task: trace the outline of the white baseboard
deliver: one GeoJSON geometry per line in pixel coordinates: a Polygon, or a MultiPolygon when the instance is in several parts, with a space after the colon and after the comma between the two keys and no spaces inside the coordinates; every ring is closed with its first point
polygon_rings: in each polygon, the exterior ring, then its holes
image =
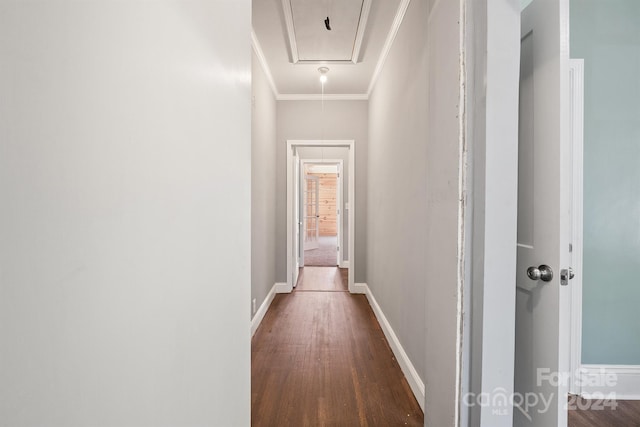
{"type": "Polygon", "coordinates": [[[368,300],[391,348],[408,382],[413,393],[424,413],[425,395],[425,388],[424,384],[403,348],[399,340],[385,316],[368,286],[366,283],[357,283],[353,285],[359,290],[363,290],[363,292],[352,292],[355,293],[365,293],[368,300]]]}
{"type": "Polygon", "coordinates": [[[352,290],[350,292],[353,294],[367,294],[368,290],[368,287],[366,283],[354,283],[353,286],[352,290]]]}
{"type": "Polygon", "coordinates": [[[581,394],[585,399],[593,398],[597,399],[614,393],[617,400],[640,400],[640,365],[587,365],[583,364],[581,367],[582,374],[580,380],[582,385],[581,394]]]}
{"type": "Polygon", "coordinates": [[[286,283],[276,283],[274,286],[275,293],[291,293],[294,289],[286,283]]]}
{"type": "Polygon", "coordinates": [[[347,259],[347,261],[344,261],[344,260],[340,262],[339,265],[340,268],[350,268],[350,263],[347,259]]]}
{"type": "Polygon", "coordinates": [[[254,315],[251,322],[251,336],[253,336],[261,323],[276,294],[276,288],[278,284],[274,284],[261,305],[254,315]]]}

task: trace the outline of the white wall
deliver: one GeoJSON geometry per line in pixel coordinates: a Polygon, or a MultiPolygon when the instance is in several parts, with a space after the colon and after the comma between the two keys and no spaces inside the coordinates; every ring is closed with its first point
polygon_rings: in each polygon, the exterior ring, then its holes
{"type": "Polygon", "coordinates": [[[355,282],[365,282],[367,237],[366,228],[367,216],[366,209],[368,125],[368,101],[325,101],[323,114],[321,102],[317,101],[278,101],[277,125],[277,239],[276,246],[277,260],[276,273],[279,282],[286,282],[286,140],[354,140],[356,156],[355,161],[355,204],[356,208],[355,229],[355,282]]]}
{"type": "Polygon", "coordinates": [[[458,372],[458,331],[460,199],[459,193],[461,156],[459,111],[460,83],[460,2],[415,0],[410,4],[389,56],[370,99],[369,132],[369,149],[367,282],[374,295],[425,385],[425,426],[454,426],[457,408],[458,372]]]}
{"type": "Polygon", "coordinates": [[[252,55],[252,124],[251,128],[252,142],[252,165],[251,169],[252,199],[251,216],[252,222],[251,263],[251,298],[256,300],[256,310],[263,303],[269,292],[276,282],[275,268],[276,264],[276,201],[276,100],[263,69],[255,54],[252,55]]]}
{"type": "Polygon", "coordinates": [[[246,310],[250,295],[250,1],[177,1],[77,2],[49,0],[24,2],[2,2],[0,18],[0,369],[0,424],[4,426],[245,426],[250,424],[250,326],[246,310]]]}

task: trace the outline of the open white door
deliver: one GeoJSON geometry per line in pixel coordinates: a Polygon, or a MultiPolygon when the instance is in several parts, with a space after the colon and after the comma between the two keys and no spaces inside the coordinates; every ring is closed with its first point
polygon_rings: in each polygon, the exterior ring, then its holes
{"type": "Polygon", "coordinates": [[[569,351],[568,295],[566,286],[561,285],[561,276],[564,270],[569,268],[570,196],[571,162],[569,156],[568,128],[569,124],[568,59],[568,0],[534,0],[522,13],[519,154],[517,280],[516,305],[516,341],[514,415],[514,426],[556,427],[568,425],[566,408],[568,387],[569,351]]]}
{"type": "Polygon", "coordinates": [[[293,249],[294,253],[293,280],[292,286],[296,288],[298,280],[301,256],[301,235],[300,230],[302,223],[300,216],[300,204],[299,200],[300,188],[300,158],[297,149],[293,148],[294,152],[293,159],[293,172],[294,176],[293,183],[294,204],[293,209],[293,223],[294,247],[293,249]]]}
{"type": "Polygon", "coordinates": [[[317,176],[305,175],[304,186],[304,250],[319,249],[319,180],[317,176]]]}

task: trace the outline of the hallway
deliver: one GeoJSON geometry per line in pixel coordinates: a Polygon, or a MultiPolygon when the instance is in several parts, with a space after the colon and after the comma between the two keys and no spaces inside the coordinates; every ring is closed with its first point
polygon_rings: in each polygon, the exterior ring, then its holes
{"type": "Polygon", "coordinates": [[[252,341],[252,426],[316,426],[323,425],[346,426],[423,426],[423,415],[392,353],[365,295],[352,295],[347,292],[347,270],[325,267],[305,267],[298,285],[292,294],[277,294],[252,341]]]}

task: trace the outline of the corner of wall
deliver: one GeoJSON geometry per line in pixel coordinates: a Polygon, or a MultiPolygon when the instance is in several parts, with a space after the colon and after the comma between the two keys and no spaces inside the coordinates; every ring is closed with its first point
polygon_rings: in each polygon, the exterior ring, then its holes
{"type": "Polygon", "coordinates": [[[423,380],[420,377],[401,343],[371,291],[366,283],[355,284],[358,292],[352,292],[365,294],[386,338],[389,345],[398,362],[403,373],[415,397],[423,412],[425,411],[425,388],[423,380]]]}
{"type": "Polygon", "coordinates": [[[271,304],[274,299],[277,292],[276,290],[279,284],[274,284],[270,291],[258,310],[256,312],[251,322],[251,336],[253,336],[257,330],[265,316],[271,304]]]}

